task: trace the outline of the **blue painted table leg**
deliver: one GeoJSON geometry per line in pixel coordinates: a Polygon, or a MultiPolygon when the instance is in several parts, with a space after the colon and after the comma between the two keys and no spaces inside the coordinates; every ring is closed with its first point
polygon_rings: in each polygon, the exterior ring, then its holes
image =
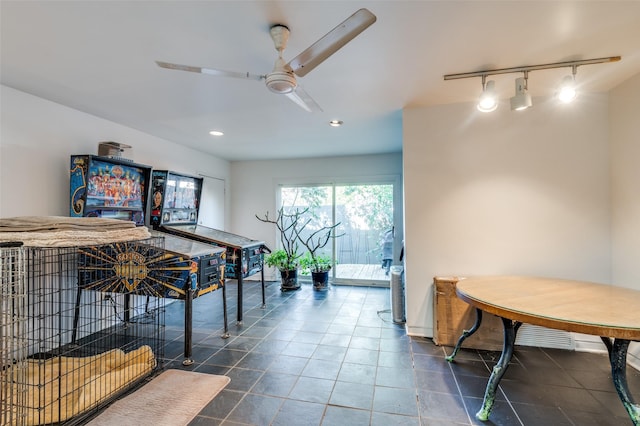
{"type": "Polygon", "coordinates": [[[503,350],[500,358],[493,369],[486,388],[482,408],[476,414],[476,419],[483,421],[487,421],[495,401],[496,391],[502,377],[505,373],[513,354],[516,334],[521,323],[510,320],[505,318],[501,318],[503,324],[504,334],[503,350]]]}
{"type": "Polygon", "coordinates": [[[471,329],[467,330],[463,330],[462,334],[459,338],[451,354],[445,358],[449,362],[453,362],[454,358],[460,349],[462,344],[466,338],[470,336],[476,332],[479,328],[481,324],[482,320],[482,310],[475,307],[476,318],[475,322],[471,329]]]}
{"type": "Polygon", "coordinates": [[[634,426],[640,426],[640,405],[635,403],[629,391],[626,376],[626,360],[627,352],[630,341],[625,339],[614,339],[612,344],[610,339],[605,337],[601,337],[609,352],[609,356],[611,365],[613,381],[618,394],[623,404],[629,415],[634,426]]]}

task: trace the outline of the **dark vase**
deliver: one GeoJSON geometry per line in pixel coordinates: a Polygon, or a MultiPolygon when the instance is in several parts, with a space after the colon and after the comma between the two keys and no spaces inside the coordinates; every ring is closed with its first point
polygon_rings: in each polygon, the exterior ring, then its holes
{"type": "Polygon", "coordinates": [[[292,269],[290,270],[280,270],[281,276],[281,291],[288,291],[297,290],[301,288],[298,282],[297,275],[297,269],[292,269]]]}
{"type": "Polygon", "coordinates": [[[311,272],[313,285],[314,289],[318,290],[325,289],[328,287],[329,277],[329,271],[323,271],[321,272],[311,272]]]}

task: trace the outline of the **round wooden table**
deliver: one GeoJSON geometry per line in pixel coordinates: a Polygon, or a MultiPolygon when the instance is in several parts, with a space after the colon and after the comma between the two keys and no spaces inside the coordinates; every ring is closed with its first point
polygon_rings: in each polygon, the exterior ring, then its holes
{"type": "Polygon", "coordinates": [[[475,416],[480,420],[486,421],[494,404],[496,389],[507,368],[513,352],[516,334],[521,324],[526,323],[556,329],[600,336],[608,350],[614,384],[621,400],[635,426],[640,426],[640,406],[633,401],[628,389],[626,377],[626,356],[630,341],[640,341],[640,291],[627,288],[588,282],[547,278],[512,276],[487,276],[461,279],[456,286],[457,296],[476,308],[476,322],[471,329],[463,333],[448,360],[452,361],[464,340],[479,328],[482,318],[482,310],[501,317],[504,328],[504,339],[502,355],[492,371],[485,393],[482,407],[475,416]]]}

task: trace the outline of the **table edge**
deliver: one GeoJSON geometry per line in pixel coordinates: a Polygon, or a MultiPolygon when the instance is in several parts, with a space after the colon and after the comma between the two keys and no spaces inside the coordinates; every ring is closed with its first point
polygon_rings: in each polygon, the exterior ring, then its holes
{"type": "Polygon", "coordinates": [[[536,315],[524,312],[517,311],[478,300],[463,293],[456,287],[456,293],[459,298],[472,306],[500,317],[524,323],[555,329],[592,335],[630,340],[637,340],[640,338],[638,329],[633,329],[622,327],[605,326],[594,324],[588,324],[555,319],[536,315]]]}

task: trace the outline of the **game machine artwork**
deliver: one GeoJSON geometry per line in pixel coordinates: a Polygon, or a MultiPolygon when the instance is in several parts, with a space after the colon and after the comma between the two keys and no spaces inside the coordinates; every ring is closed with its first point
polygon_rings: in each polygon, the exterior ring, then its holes
{"type": "Polygon", "coordinates": [[[90,155],[72,155],[70,162],[70,217],[94,217],[113,218],[133,221],[139,226],[145,225],[145,210],[147,201],[148,185],[150,179],[151,167],[120,159],[90,155]]]}
{"type": "Polygon", "coordinates": [[[152,176],[152,192],[150,221],[152,228],[157,229],[160,225],[179,224],[193,224],[197,223],[199,203],[200,201],[203,182],[203,178],[191,176],[165,171],[160,171],[154,170],[152,176]]]}
{"type": "MultiPolygon", "coordinates": [[[[193,365],[192,352],[193,299],[222,288],[224,332],[222,338],[229,338],[226,302],[226,290],[224,285],[225,249],[175,236],[152,231],[152,240],[163,240],[163,247],[154,247],[143,241],[130,242],[88,247],[81,249],[79,259],[79,280],[78,299],[81,290],[95,290],[107,295],[114,293],[125,293],[124,304],[125,322],[131,304],[130,295],[146,297],[148,303],[149,297],[181,300],[185,301],[184,318],[185,341],[183,365],[193,365]]],[[[108,298],[113,301],[113,295],[108,298]]]]}
{"type": "Polygon", "coordinates": [[[265,306],[265,295],[263,263],[263,253],[269,250],[263,242],[201,225],[198,225],[198,211],[200,204],[200,198],[203,182],[202,178],[166,171],[154,170],[152,176],[152,205],[150,217],[150,224],[156,230],[179,236],[204,243],[226,248],[226,264],[225,277],[237,280],[238,286],[237,309],[237,322],[242,323],[242,298],[243,282],[245,278],[260,272],[261,276],[263,307],[265,306]]]}

